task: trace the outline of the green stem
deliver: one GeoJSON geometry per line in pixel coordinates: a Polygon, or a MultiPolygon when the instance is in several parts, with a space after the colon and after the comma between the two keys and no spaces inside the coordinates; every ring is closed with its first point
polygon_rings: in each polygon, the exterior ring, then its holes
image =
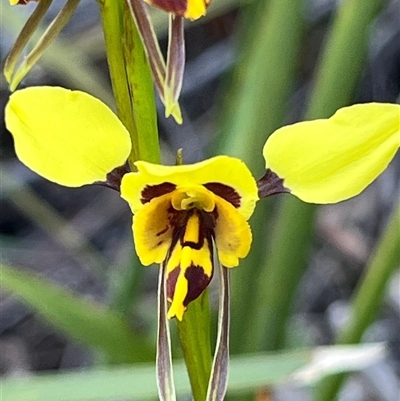
{"type": "Polygon", "coordinates": [[[142,160],[155,163],[160,163],[161,159],[157,122],[156,105],[153,80],[149,63],[139,33],[127,4],[124,2],[124,30],[125,34],[124,47],[124,52],[128,85],[131,96],[132,108],[135,123],[136,131],[135,141],[137,141],[138,153],[138,157],[142,160]]]}
{"type": "Polygon", "coordinates": [[[128,161],[132,169],[134,161],[139,160],[139,151],[137,137],[136,127],[132,110],[132,101],[128,83],[124,55],[123,41],[121,40],[124,36],[123,21],[123,1],[101,0],[99,2],[104,35],[110,75],[118,116],[131,135],[132,149],[128,161]]]}
{"type": "Polygon", "coordinates": [[[142,42],[125,1],[103,0],[99,2],[101,13],[110,74],[118,115],[128,130],[131,136],[132,148],[128,161],[133,170],[135,160],[144,160],[159,163],[161,158],[158,137],[154,92],[151,73],[142,42]]]}
{"type": "MultiPolygon", "coordinates": [[[[385,232],[380,241],[372,257],[363,279],[361,280],[352,302],[352,317],[349,322],[339,333],[336,344],[354,344],[360,342],[366,330],[374,320],[381,308],[386,291],[385,290],[390,279],[397,268],[400,257],[400,203],[392,215],[385,232]]],[[[334,400],[346,376],[344,375],[335,375],[327,378],[316,388],[315,399],[319,401],[329,401],[334,400]]]]}
{"type": "Polygon", "coordinates": [[[189,304],[188,309],[185,313],[182,321],[178,323],[178,330],[184,357],[188,372],[192,390],[192,394],[194,401],[202,401],[206,400],[208,382],[210,377],[212,363],[210,339],[210,318],[208,290],[206,290],[199,298],[189,304]]]}

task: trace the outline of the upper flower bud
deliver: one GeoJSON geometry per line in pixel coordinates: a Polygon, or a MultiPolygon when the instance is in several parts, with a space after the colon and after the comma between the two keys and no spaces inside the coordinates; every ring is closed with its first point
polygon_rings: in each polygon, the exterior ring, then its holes
{"type": "Polygon", "coordinates": [[[167,12],[180,16],[184,17],[191,20],[195,20],[205,15],[207,8],[211,1],[212,0],[145,0],[146,2],[167,12]]]}
{"type": "Polygon", "coordinates": [[[13,6],[18,4],[21,5],[25,5],[32,1],[36,1],[37,2],[41,0],[9,0],[10,4],[11,5],[13,6]]]}

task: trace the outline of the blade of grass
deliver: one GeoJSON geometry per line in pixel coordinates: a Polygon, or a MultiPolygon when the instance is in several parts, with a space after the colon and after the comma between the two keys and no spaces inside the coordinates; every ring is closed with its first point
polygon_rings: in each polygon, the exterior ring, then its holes
{"type": "Polygon", "coordinates": [[[77,7],[80,0],[67,0],[63,7],[45,31],[34,47],[24,59],[21,64],[14,73],[11,78],[10,86],[10,90],[14,91],[25,76],[37,62],[46,50],[57,37],[61,31],[71,18],[77,7]]]}
{"type": "MultiPolygon", "coordinates": [[[[10,378],[2,381],[3,400],[24,401],[86,401],[118,399],[150,400],[157,397],[157,393],[154,364],[138,364],[130,366],[111,366],[85,371],[72,371],[59,374],[50,374],[31,376],[23,378],[10,378]]],[[[263,385],[280,382],[298,369],[306,365],[311,359],[311,350],[302,350],[271,354],[262,354],[232,358],[230,365],[231,392],[242,392],[263,385]]],[[[178,394],[190,394],[190,386],[184,363],[174,363],[175,381],[178,394]]]]}
{"type": "Polygon", "coordinates": [[[111,363],[128,363],[151,360],[153,354],[152,347],[140,336],[135,334],[120,317],[99,304],[86,300],[47,280],[31,273],[20,271],[1,264],[1,283],[4,289],[11,291],[21,300],[30,307],[34,309],[50,323],[69,336],[74,339],[104,352],[111,363]]]}
{"type": "MultiPolygon", "coordinates": [[[[110,366],[86,370],[81,369],[49,374],[39,374],[26,377],[14,377],[4,378],[2,382],[2,395],[4,400],[23,401],[98,401],[114,399],[150,400],[158,396],[155,384],[154,364],[137,364],[129,366],[110,366]]],[[[317,347],[316,349],[253,354],[232,357],[230,363],[230,380],[229,393],[243,396],[244,392],[270,385],[277,384],[289,379],[294,379],[296,383],[308,384],[316,377],[320,376],[316,367],[324,362],[324,371],[349,371],[362,368],[382,357],[383,344],[370,344],[359,346],[343,346],[317,347]],[[329,359],[336,362],[329,368],[326,363],[329,359]]],[[[187,377],[184,362],[174,363],[175,380],[179,395],[190,393],[190,385],[187,377]]]]}
{"type": "MultiPolygon", "coordinates": [[[[360,282],[359,286],[354,295],[351,307],[351,318],[344,328],[340,331],[336,340],[336,344],[354,344],[360,342],[365,331],[374,320],[380,310],[383,303],[387,285],[390,279],[399,266],[400,256],[400,203],[390,218],[387,227],[374,253],[366,270],[364,277],[360,282]]],[[[341,374],[328,377],[316,388],[315,395],[315,400],[322,401],[329,401],[334,400],[346,376],[341,374]]]]}
{"type": "MultiPolygon", "coordinates": [[[[286,107],[293,85],[303,29],[303,1],[273,0],[256,2],[257,12],[252,12],[255,18],[250,25],[247,15],[243,16],[245,24],[240,33],[240,37],[246,38],[246,43],[242,43],[241,47],[244,51],[240,57],[232,78],[232,85],[226,99],[224,114],[219,135],[219,152],[238,157],[245,161],[253,172],[261,177],[264,167],[262,155],[262,148],[269,134],[281,125],[286,111],[286,107]]],[[[262,266],[260,262],[264,253],[267,218],[269,213],[269,202],[259,202],[257,209],[251,221],[253,236],[252,250],[249,256],[241,262],[240,268],[232,272],[232,314],[231,347],[233,353],[242,350],[246,340],[243,328],[247,326],[249,310],[253,304],[253,287],[262,266]]]]}
{"type": "MultiPolygon", "coordinates": [[[[104,83],[104,79],[93,66],[91,60],[86,53],[76,46],[74,42],[67,39],[58,37],[44,53],[38,63],[46,70],[50,72],[68,86],[72,88],[80,89],[88,92],[102,100],[112,108],[114,105],[114,101],[108,89],[104,83]]],[[[21,15],[15,11],[12,7],[2,7],[1,11],[2,17],[2,35],[17,36],[23,24],[21,15]]],[[[40,24],[33,36],[33,40],[38,40],[45,30],[40,24]]]]}
{"type": "MultiPolygon", "coordinates": [[[[255,308],[250,310],[253,315],[248,324],[249,343],[265,349],[277,349],[283,346],[285,341],[285,324],[289,315],[296,288],[307,266],[307,259],[313,233],[313,225],[316,208],[314,205],[307,205],[292,197],[286,197],[282,203],[274,229],[271,233],[265,256],[266,264],[257,283],[257,288],[253,290],[256,294],[255,308]]],[[[350,103],[354,96],[365,61],[370,35],[371,24],[381,9],[383,1],[371,0],[360,2],[356,0],[348,0],[341,3],[334,21],[320,62],[316,69],[318,73],[306,115],[308,119],[328,117],[334,113],[337,109],[350,103]]]]}
{"type": "Polygon", "coordinates": [[[54,241],[61,245],[84,268],[88,268],[98,276],[105,278],[109,263],[103,255],[95,249],[85,237],[71,224],[65,219],[48,203],[42,198],[29,186],[15,179],[4,167],[1,172],[2,186],[2,190],[6,193],[8,198],[18,210],[44,231],[54,241]]]}
{"type": "Polygon", "coordinates": [[[38,27],[43,18],[52,2],[52,0],[43,0],[45,1],[40,1],[22,29],[17,39],[6,58],[4,65],[4,74],[6,79],[9,84],[13,74],[17,63],[25,47],[38,27]]]}
{"type": "Polygon", "coordinates": [[[140,297],[142,292],[145,273],[145,269],[140,262],[137,255],[130,246],[129,250],[124,247],[124,251],[132,254],[127,264],[123,266],[123,269],[112,269],[109,273],[111,276],[109,281],[111,287],[110,289],[111,307],[115,312],[127,317],[131,312],[131,306],[134,306],[140,297]]]}

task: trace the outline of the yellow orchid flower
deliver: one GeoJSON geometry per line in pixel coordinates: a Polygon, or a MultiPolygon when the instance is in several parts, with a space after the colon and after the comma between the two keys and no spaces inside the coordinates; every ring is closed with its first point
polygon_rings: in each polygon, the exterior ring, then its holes
{"type": "MultiPolygon", "coordinates": [[[[139,171],[125,174],[121,186],[121,196],[129,203],[134,214],[133,230],[137,254],[144,265],[155,263],[165,263],[167,270],[167,291],[171,305],[168,318],[176,317],[181,320],[187,305],[201,294],[211,280],[213,273],[213,248],[215,243],[220,263],[226,267],[237,266],[240,258],[244,258],[249,251],[252,237],[247,221],[253,212],[258,196],[257,184],[245,164],[238,159],[220,156],[197,164],[174,166],[163,166],[139,161],[134,163],[139,171]]],[[[55,87],[33,87],[18,91],[11,95],[6,111],[6,124],[14,138],[17,157],[30,168],[47,179],[66,186],[79,186],[99,181],[106,181],[108,173],[125,163],[131,148],[128,132],[111,110],[97,99],[85,93],[55,87]]]]}
{"type": "MultiPolygon", "coordinates": [[[[212,257],[214,245],[220,264],[228,268],[236,266],[249,252],[252,238],[248,222],[259,198],[282,192],[290,192],[306,202],[321,203],[337,202],[357,195],[383,171],[394,156],[400,146],[400,105],[372,103],[341,108],[332,118],[298,123],[278,129],[266,142],[263,153],[266,160],[267,172],[257,183],[244,163],[237,159],[222,155],[193,165],[165,166],[139,161],[135,163],[137,171],[124,174],[120,187],[121,195],[129,204],[133,213],[133,232],[137,253],[143,264],[162,263],[166,270],[167,295],[171,305],[167,315],[181,320],[188,304],[202,293],[211,280],[214,270],[212,257]]],[[[82,92],[50,87],[36,87],[14,92],[6,108],[6,124],[14,138],[17,155],[22,162],[39,174],[62,185],[77,186],[109,180],[111,171],[125,163],[131,148],[128,132],[111,110],[96,98],[82,92]]]]}
{"type": "Polygon", "coordinates": [[[144,162],[135,162],[138,172],[128,173],[123,177],[121,188],[121,196],[129,203],[134,214],[133,229],[137,254],[144,265],[166,262],[167,286],[168,299],[172,303],[168,313],[169,318],[176,316],[180,321],[188,304],[199,296],[208,285],[213,275],[213,245],[214,241],[220,263],[226,267],[235,267],[249,252],[252,238],[250,228],[247,221],[253,212],[258,198],[258,189],[255,181],[245,164],[237,159],[226,156],[219,156],[196,164],[175,166],[162,166],[144,162]]]}

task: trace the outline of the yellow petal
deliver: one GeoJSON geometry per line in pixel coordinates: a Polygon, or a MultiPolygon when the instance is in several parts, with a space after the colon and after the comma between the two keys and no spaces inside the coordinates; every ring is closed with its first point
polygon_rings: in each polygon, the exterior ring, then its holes
{"type": "Polygon", "coordinates": [[[194,187],[202,185],[215,194],[234,203],[241,214],[247,219],[252,215],[258,198],[258,191],[256,182],[245,164],[238,159],[226,156],[218,156],[201,162],[189,165],[169,166],[158,165],[140,161],[135,163],[138,172],[124,175],[121,186],[121,195],[130,205],[134,213],[141,208],[146,201],[153,196],[159,196],[176,189],[194,187]]]}
{"type": "Polygon", "coordinates": [[[146,266],[155,263],[161,263],[166,259],[168,251],[171,245],[173,228],[170,223],[170,215],[169,210],[171,206],[171,195],[167,194],[160,197],[155,198],[149,202],[136,212],[133,218],[133,230],[136,252],[142,264],[146,266]]]}
{"type": "Polygon", "coordinates": [[[228,202],[220,198],[216,198],[217,212],[217,216],[215,230],[215,242],[220,263],[226,267],[236,267],[239,263],[239,259],[246,257],[250,249],[252,238],[251,230],[245,218],[228,202]]]}
{"type": "Polygon", "coordinates": [[[167,288],[168,298],[171,304],[168,314],[168,318],[177,317],[180,321],[189,303],[198,297],[208,285],[213,275],[213,258],[211,232],[208,233],[208,237],[203,237],[204,234],[201,228],[202,224],[199,212],[194,211],[189,218],[183,234],[181,238],[176,238],[175,243],[167,261],[167,288]]]}
{"type": "Polygon", "coordinates": [[[131,144],[128,132],[112,111],[101,101],[88,94],[78,91],[73,91],[58,87],[32,87],[18,91],[11,95],[5,111],[6,126],[14,138],[16,152],[19,159],[31,169],[49,180],[67,186],[74,187],[106,180],[106,175],[116,167],[123,165],[126,161],[131,149],[131,144]]]}
{"type": "Polygon", "coordinates": [[[278,129],[267,141],[264,147],[263,153],[266,160],[266,166],[284,180],[284,186],[290,189],[292,193],[304,201],[314,203],[335,203],[357,195],[375,179],[385,169],[396,153],[400,144],[400,105],[371,103],[355,105],[338,110],[331,118],[298,123],[278,129]]]}

